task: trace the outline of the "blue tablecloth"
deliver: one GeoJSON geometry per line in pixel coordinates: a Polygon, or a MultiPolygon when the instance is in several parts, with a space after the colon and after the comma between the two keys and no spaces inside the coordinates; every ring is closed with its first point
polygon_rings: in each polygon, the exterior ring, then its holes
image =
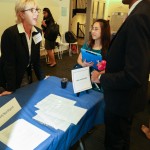
{"type": "MultiPolygon", "coordinates": [[[[2,97],[0,97],[0,107],[2,106],[14,97],[15,97],[22,108],[19,112],[3,125],[0,129],[1,130],[3,129],[15,121],[20,118],[22,118],[33,124],[43,130],[51,134],[51,136],[42,143],[35,149],[38,150],[67,150],[72,146],[85,134],[91,129],[94,125],[103,123],[104,105],[103,94],[92,90],[91,91],[90,89],[88,94],[85,92],[81,92],[79,97],[75,96],[77,95],[73,93],[73,87],[71,82],[69,82],[66,89],[62,89],[60,83],[61,78],[53,77],[48,77],[50,78],[40,81],[36,82],[25,87],[19,89],[14,93],[10,95],[2,97]],[[82,118],[77,125],[75,125],[71,124],[71,125],[66,132],[64,132],[60,130],[55,130],[54,128],[45,126],[32,119],[32,117],[36,115],[35,110],[37,109],[33,106],[45,97],[51,93],[71,99],[76,101],[76,105],[80,107],[88,109],[87,113],[82,118]]],[[[11,150],[7,146],[0,142],[0,150],[11,150]]]]}

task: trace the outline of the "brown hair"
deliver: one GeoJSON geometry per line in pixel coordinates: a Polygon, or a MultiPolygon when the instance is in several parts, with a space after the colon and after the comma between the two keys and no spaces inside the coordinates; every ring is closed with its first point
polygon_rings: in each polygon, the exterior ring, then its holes
{"type": "MultiPolygon", "coordinates": [[[[94,23],[98,22],[100,24],[101,30],[101,37],[102,51],[102,55],[105,59],[106,56],[106,53],[108,49],[110,42],[110,37],[111,35],[110,30],[110,26],[109,21],[102,19],[97,19],[92,25],[93,27],[94,23]]],[[[94,45],[95,43],[95,40],[91,38],[93,37],[90,35],[89,43],[88,44],[91,49],[94,45]]]]}

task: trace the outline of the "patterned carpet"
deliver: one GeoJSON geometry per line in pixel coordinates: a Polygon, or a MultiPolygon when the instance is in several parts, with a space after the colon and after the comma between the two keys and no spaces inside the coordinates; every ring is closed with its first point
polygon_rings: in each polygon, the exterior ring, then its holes
{"type": "MultiPolygon", "coordinates": [[[[146,139],[145,135],[140,131],[141,124],[149,125],[150,115],[150,104],[148,104],[144,112],[137,114],[134,119],[133,124],[131,136],[131,150],[150,150],[150,141],[146,139]]],[[[69,56],[69,53],[67,52],[66,51],[63,55],[63,57],[60,61],[57,56],[56,54],[56,56],[57,66],[52,68],[46,65],[44,57],[42,60],[41,58],[41,65],[43,70],[47,75],[61,77],[59,78],[65,77],[69,79],[70,82],[71,80],[71,70],[76,63],[76,62],[78,55],[79,54],[73,54],[73,56],[69,56]]],[[[98,125],[91,134],[89,134],[87,133],[82,139],[83,142],[85,147],[85,150],[104,150],[104,137],[105,129],[104,125],[98,125]]],[[[69,150],[79,150],[81,149],[78,142],[69,150]]]]}

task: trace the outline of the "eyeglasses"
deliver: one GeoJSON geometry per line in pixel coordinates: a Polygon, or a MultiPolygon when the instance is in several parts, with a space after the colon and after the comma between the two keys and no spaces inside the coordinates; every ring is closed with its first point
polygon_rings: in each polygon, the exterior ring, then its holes
{"type": "Polygon", "coordinates": [[[92,31],[97,31],[101,29],[97,28],[92,27],[91,30],[92,31]]]}
{"type": "Polygon", "coordinates": [[[41,11],[42,10],[38,8],[34,9],[36,8],[32,8],[24,10],[23,11],[23,12],[28,11],[33,12],[31,13],[36,13],[36,12],[40,13],[41,11]]]}

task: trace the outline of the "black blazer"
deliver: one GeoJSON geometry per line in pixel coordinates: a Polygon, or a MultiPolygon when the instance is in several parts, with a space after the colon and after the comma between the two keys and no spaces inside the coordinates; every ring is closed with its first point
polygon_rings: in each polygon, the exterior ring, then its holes
{"type": "Polygon", "coordinates": [[[106,104],[106,109],[113,113],[123,116],[128,116],[132,115],[137,112],[143,110],[145,104],[147,93],[147,89],[148,79],[150,64],[150,17],[149,13],[150,9],[150,2],[142,0],[131,13],[121,27],[115,36],[110,44],[107,59],[106,74],[101,75],[100,81],[104,90],[104,96],[106,104]]]}
{"type": "MultiPolygon", "coordinates": [[[[1,39],[1,50],[2,54],[1,59],[1,80],[0,80],[2,85],[5,86],[6,90],[10,91],[14,91],[16,89],[20,87],[23,77],[29,63],[32,64],[35,74],[39,81],[45,77],[41,71],[40,66],[40,42],[36,44],[34,42],[32,38],[31,53],[31,62],[29,59],[29,52],[26,38],[25,33],[19,33],[17,26],[18,25],[13,25],[15,26],[10,27],[4,31],[4,32],[1,39]]],[[[41,31],[39,28],[35,27],[36,28],[38,32],[33,32],[32,35],[33,36],[39,33],[41,33],[41,31]]]]}

